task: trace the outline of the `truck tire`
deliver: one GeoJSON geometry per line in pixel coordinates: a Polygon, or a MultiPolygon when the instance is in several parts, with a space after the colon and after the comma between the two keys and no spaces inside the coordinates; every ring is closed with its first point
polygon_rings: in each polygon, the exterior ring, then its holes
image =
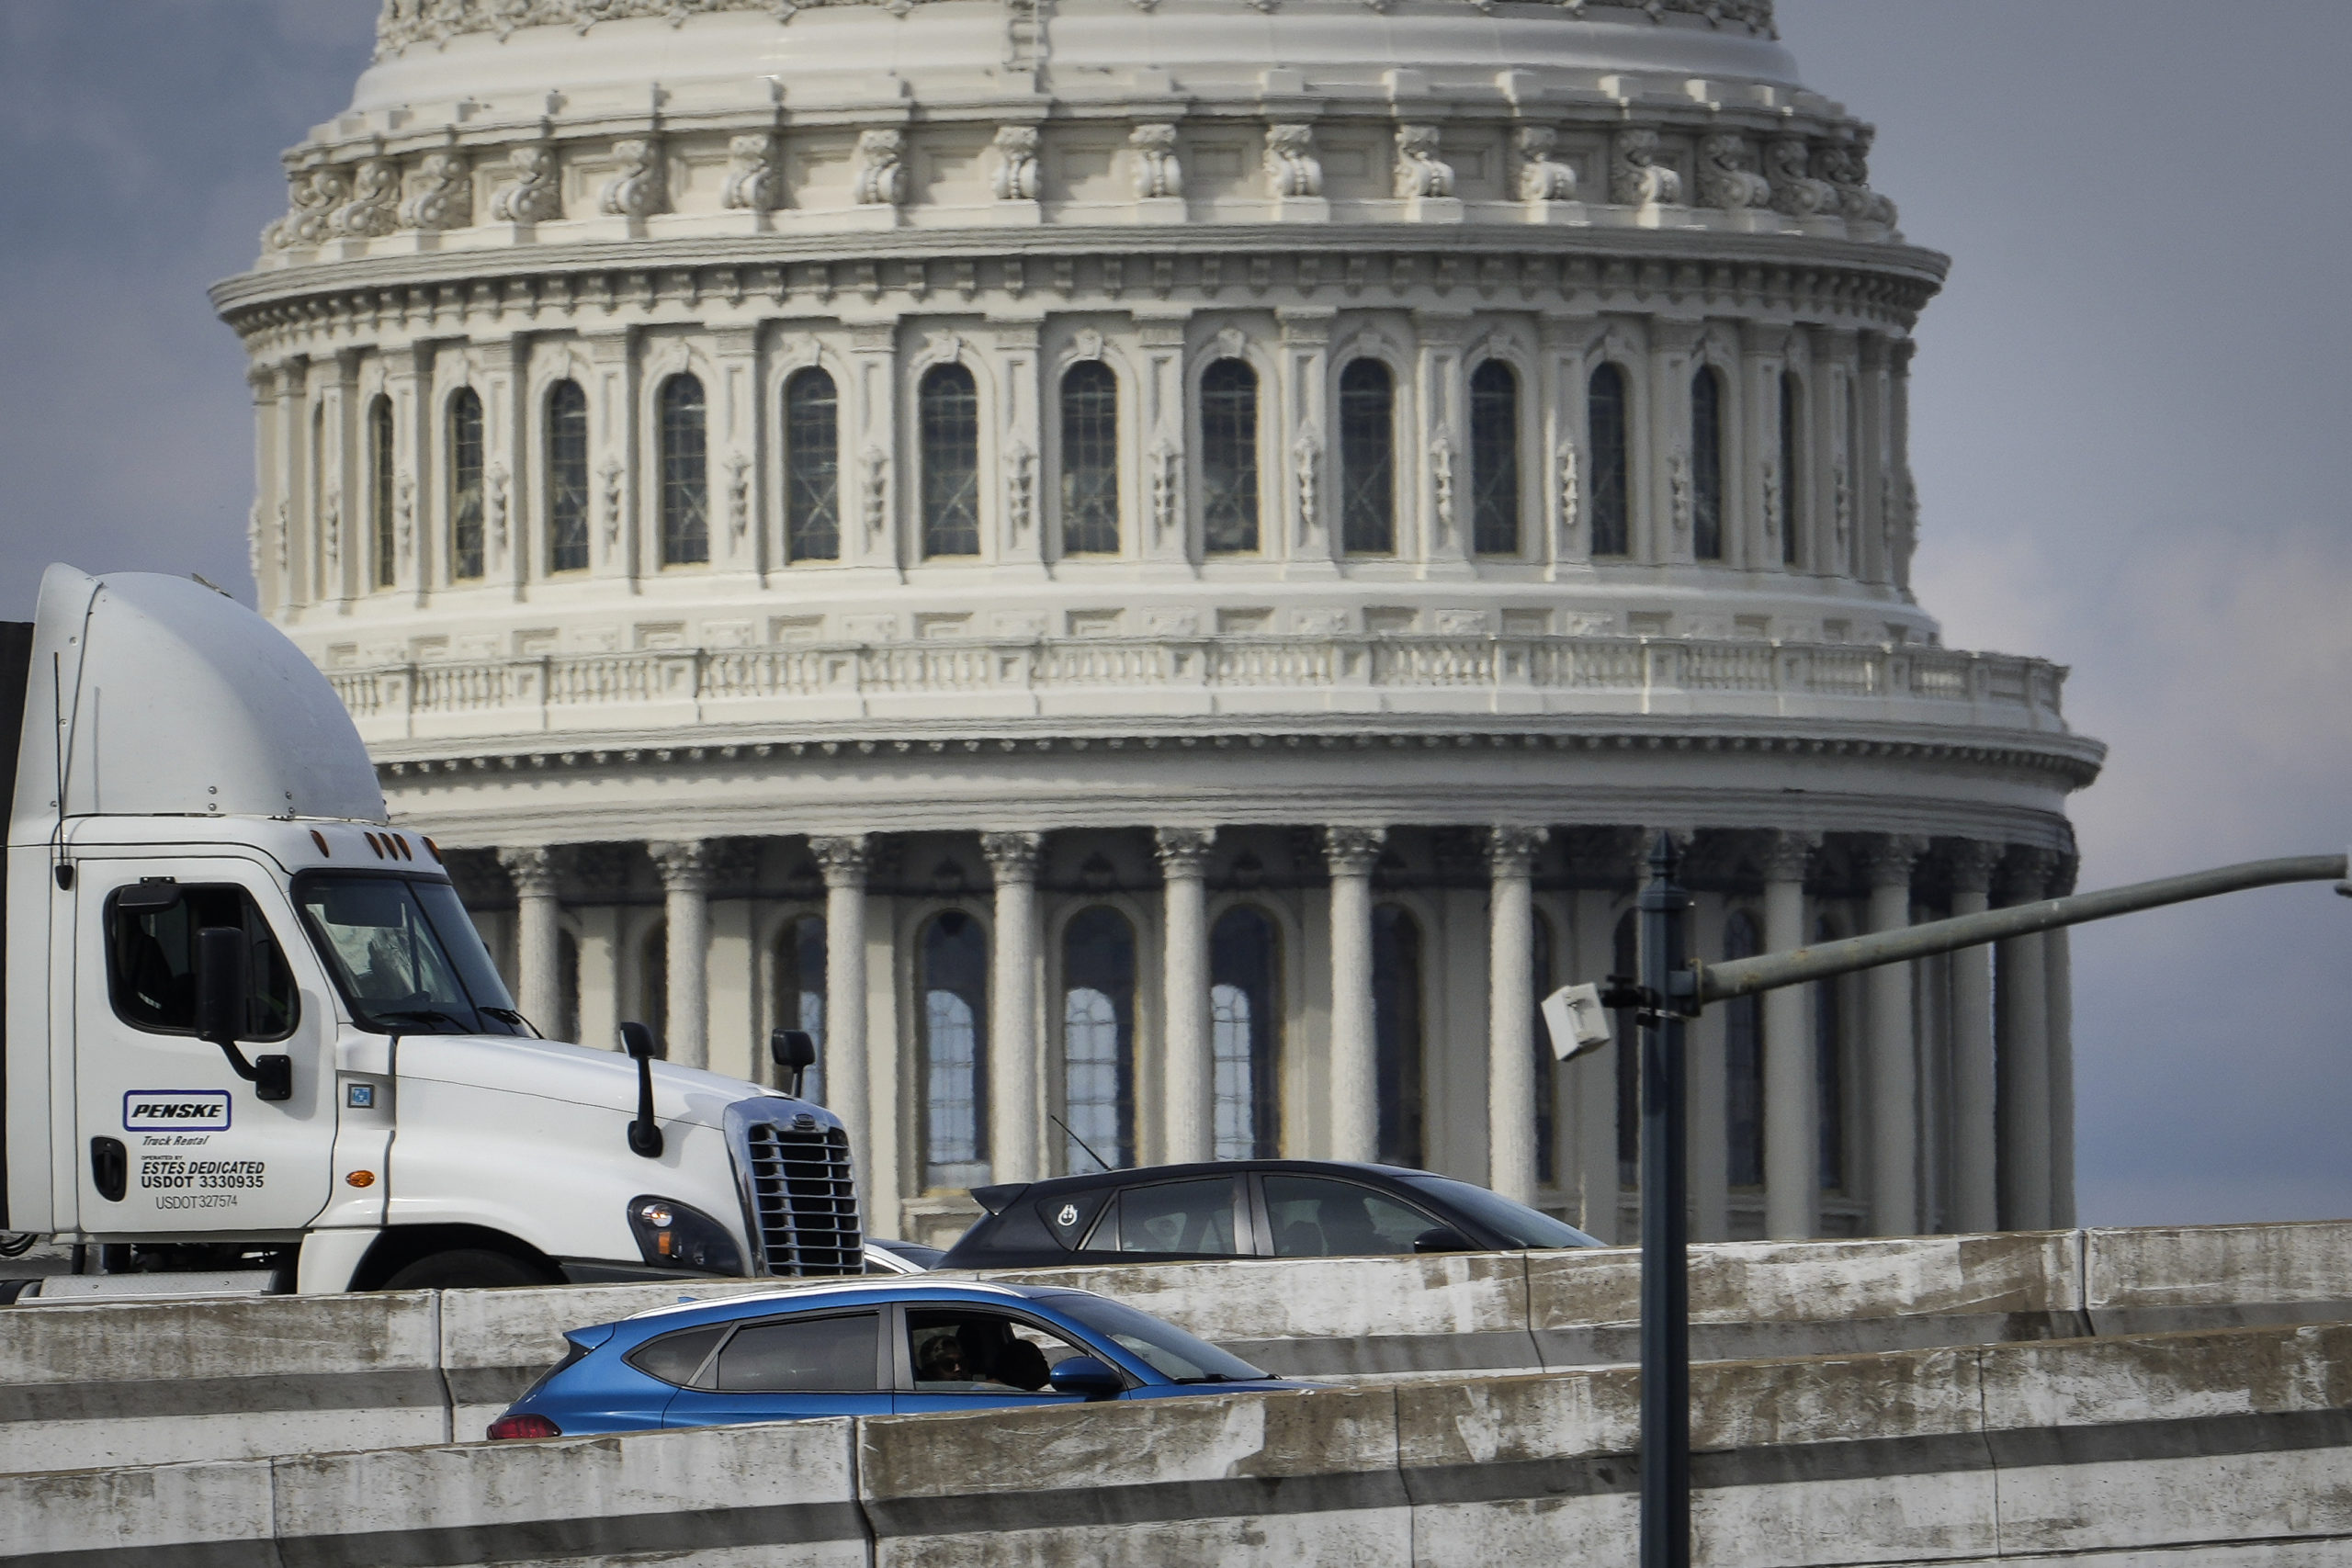
{"type": "Polygon", "coordinates": [[[380,1288],[389,1291],[546,1285],[558,1282],[546,1269],[511,1254],[488,1248],[468,1247],[433,1253],[401,1267],[386,1280],[380,1288]]]}

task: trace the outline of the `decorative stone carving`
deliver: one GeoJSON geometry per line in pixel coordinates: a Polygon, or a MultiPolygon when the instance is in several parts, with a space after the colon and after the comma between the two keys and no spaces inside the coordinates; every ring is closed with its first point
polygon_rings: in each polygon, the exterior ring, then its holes
{"type": "Polygon", "coordinates": [[[778,164],[775,137],[763,131],[738,134],[729,140],[729,172],[721,191],[722,205],[728,209],[768,212],[784,206],[784,179],[778,164]]]}
{"type": "Polygon", "coordinates": [[[282,579],[290,570],[290,544],[291,538],[289,503],[282,500],[277,503],[275,514],[275,560],[278,574],[282,579]]]}
{"type": "Polygon", "coordinates": [[[1299,539],[1302,544],[1311,542],[1319,525],[1317,507],[1317,486],[1321,451],[1320,445],[1312,426],[1302,426],[1293,445],[1292,453],[1294,462],[1299,518],[1299,539]]]}
{"type": "Polygon", "coordinates": [[[1162,828],[1155,829],[1155,851],[1164,876],[1202,875],[1215,841],[1216,829],[1162,828]]]}
{"type": "Polygon", "coordinates": [[[329,226],[334,233],[368,239],[391,232],[398,223],[400,173],[398,163],[389,159],[370,159],[359,164],[354,176],[351,199],[334,212],[329,226]]]}
{"type": "Polygon", "coordinates": [[[402,227],[425,231],[446,231],[471,226],[473,220],[473,190],[467,161],[456,153],[435,152],[422,161],[409,197],[400,208],[399,220],[402,227]]]}
{"type": "Polygon", "coordinates": [[[1669,470],[1670,507],[1677,540],[1688,539],[1693,525],[1694,502],[1691,467],[1687,452],[1678,451],[1672,457],[1669,470]]]}
{"type": "Polygon", "coordinates": [[[249,511],[248,547],[249,574],[258,585],[262,579],[262,569],[265,554],[264,541],[265,513],[258,500],[249,511]]]}
{"type": "Polygon", "coordinates": [[[1894,834],[1874,835],[1863,847],[1859,858],[1866,884],[1871,887],[1909,886],[1915,865],[1928,847],[1926,838],[1894,834]]]}
{"type": "Polygon", "coordinates": [[[1448,545],[1453,539],[1454,522],[1454,454],[1450,434],[1442,428],[1432,434],[1427,446],[1433,494],[1433,517],[1437,545],[1448,545]]]}
{"type": "Polygon", "coordinates": [[[2005,846],[1993,841],[1978,840],[1960,840],[1953,843],[1946,861],[1951,889],[1957,893],[1989,894],[1995,869],[1999,865],[2005,846]]]}
{"type": "Polygon", "coordinates": [[[1321,195],[1322,169],[1314,153],[1313,126],[1301,123],[1280,123],[1268,126],[1263,162],[1271,193],[1277,197],[1308,197],[1321,195]]]}
{"type": "Polygon", "coordinates": [[[860,493],[868,549],[876,547],[883,538],[887,528],[889,472],[889,457],[879,446],[869,445],[861,454],[860,493]]]}
{"type": "Polygon", "coordinates": [[[523,898],[556,897],[558,893],[561,869],[557,850],[549,846],[503,847],[497,851],[497,860],[505,870],[515,897],[523,898]]]}
{"type": "Polygon", "coordinates": [[[1681,200],[1680,175],[1656,163],[1660,147],[1659,134],[1652,129],[1634,127],[1619,130],[1612,139],[1610,200],[1621,206],[1678,205],[1681,200]]]}
{"type": "Polygon", "coordinates": [[[1148,199],[1180,197],[1182,193],[1182,172],[1177,151],[1177,127],[1171,123],[1151,123],[1135,126],[1130,134],[1129,144],[1136,155],[1136,193],[1138,198],[1148,199]]]}
{"type": "Polygon", "coordinates": [[[1008,447],[1004,456],[1006,484],[1006,514],[1011,540],[1017,545],[1025,537],[1032,519],[1034,506],[1035,455],[1026,444],[1016,437],[1008,447]]]}
{"type": "Polygon", "coordinates": [[[1398,127],[1395,134],[1397,153],[1395,173],[1395,192],[1400,198],[1451,197],[1454,187],[1454,170],[1441,159],[1441,128],[1432,124],[1408,124],[1398,127]]]}
{"type": "Polygon", "coordinates": [[[503,558],[507,548],[508,495],[509,473],[503,464],[493,463],[485,476],[485,506],[488,536],[493,556],[503,558]]]}
{"type": "Polygon", "coordinates": [[[333,580],[339,574],[343,531],[340,496],[329,488],[322,502],[322,526],[325,566],[331,592],[333,580]]]}
{"type": "Polygon", "coordinates": [[[1562,439],[1558,455],[1557,490],[1560,507],[1560,550],[1566,556],[1577,552],[1581,523],[1581,502],[1580,454],[1577,445],[1572,439],[1562,439]]]}
{"type": "Polygon", "coordinates": [[[1847,459],[1842,454],[1833,463],[1833,505],[1834,538],[1840,567],[1848,558],[1848,548],[1851,535],[1853,517],[1853,498],[1850,476],[1847,459]]]}
{"type": "Polygon", "coordinates": [[[1368,875],[1377,864],[1385,840],[1385,829],[1380,828],[1330,826],[1323,829],[1321,847],[1328,869],[1334,874],[1368,875]]]}
{"type": "Polygon", "coordinates": [[[904,136],[899,130],[873,129],[861,132],[857,145],[854,197],[858,204],[900,206],[908,199],[910,181],[904,161],[904,136]]]}
{"type": "Polygon", "coordinates": [[[1032,831],[990,831],[980,834],[981,850],[997,882],[1034,880],[1043,843],[1043,834],[1032,831]]]}
{"type": "Polygon", "coordinates": [[[1833,214],[1842,210],[1837,188],[1828,183],[1810,176],[1812,152],[1806,139],[1799,134],[1773,139],[1768,152],[1768,167],[1772,191],[1772,206],[1778,211],[1796,218],[1833,214]]]}
{"type": "Polygon", "coordinates": [[[545,143],[531,143],[514,149],[508,157],[514,179],[492,191],[491,213],[495,221],[527,224],[559,220],[563,217],[559,163],[554,148],[545,143]]]}
{"type": "MultiPolygon", "coordinates": [[[[413,551],[415,484],[413,476],[403,470],[397,474],[395,485],[395,544],[399,562],[404,567],[411,558],[413,551]]],[[[284,510],[281,502],[280,513],[281,536],[283,531],[284,510]]],[[[281,570],[284,565],[281,550],[281,570]]]]}
{"type": "Polygon", "coordinates": [[[1522,126],[1516,132],[1515,144],[1519,158],[1517,187],[1520,200],[1530,202],[1566,201],[1577,197],[1577,177],[1574,168],[1551,157],[1557,142],[1557,132],[1550,127],[1522,126]]]}
{"type": "Polygon", "coordinates": [[[1762,460],[1761,474],[1763,508],[1762,524],[1764,537],[1768,543],[1778,543],[1782,525],[1781,471],[1777,455],[1767,454],[1762,460]]]}
{"type": "Polygon", "coordinates": [[[1769,207],[1772,196],[1770,181],[1754,170],[1754,155],[1746,139],[1736,133],[1724,132],[1705,137],[1700,144],[1697,186],[1700,205],[1731,211],[1769,207]]]}
{"type": "Polygon", "coordinates": [[[1040,133],[1034,126],[1003,126],[996,131],[992,144],[997,159],[993,178],[993,191],[998,200],[1035,200],[1041,188],[1038,155],[1040,133]]]}
{"type": "Polygon", "coordinates": [[[1496,826],[1488,829],[1485,849],[1490,875],[1498,879],[1508,877],[1523,878],[1530,874],[1535,856],[1549,838],[1549,829],[1544,827],[1496,826]]]}
{"type": "Polygon", "coordinates": [[[821,874],[827,888],[842,887],[864,888],[872,865],[870,840],[866,834],[811,837],[808,841],[808,850],[821,874]]]}
{"type": "Polygon", "coordinates": [[[644,848],[653,863],[666,893],[707,894],[717,857],[717,845],[713,840],[650,840],[644,848]]]}
{"type": "Polygon", "coordinates": [[[2049,886],[2062,859],[2055,850],[2032,846],[2011,846],[2000,864],[1997,881],[1998,903],[2006,907],[2038,902],[2049,896],[2049,886]]]}
{"type": "Polygon", "coordinates": [[[623,517],[625,466],[617,457],[608,455],[598,470],[603,483],[604,531],[607,555],[617,549],[623,517]]]}
{"type": "Polygon", "coordinates": [[[289,212],[263,230],[264,246],[277,251],[317,245],[332,235],[334,214],[350,199],[351,186],[346,175],[331,166],[295,172],[289,178],[289,212]]]}
{"type": "Polygon", "coordinates": [[[615,141],[612,154],[618,170],[601,188],[598,209],[607,215],[639,220],[667,211],[668,204],[664,162],[659,141],[648,138],[630,138],[615,141]]]}
{"type": "Polygon", "coordinates": [[[1894,201],[1868,188],[1867,153],[1874,133],[1869,126],[1856,126],[1851,140],[1833,140],[1824,142],[1815,154],[1814,173],[1836,189],[1843,216],[1849,221],[1872,222],[1893,228],[1897,214],[1894,201]]]}
{"type": "Polygon", "coordinates": [[[1758,857],[1760,873],[1766,882],[1804,883],[1823,840],[1818,832],[1774,830],[1765,834],[1758,857]]]}
{"type": "Polygon", "coordinates": [[[1154,526],[1154,543],[1164,544],[1175,527],[1181,511],[1182,451],[1163,437],[1154,445],[1149,456],[1150,509],[1154,526]]]}
{"type": "Polygon", "coordinates": [[[752,459],[748,455],[737,450],[729,455],[725,464],[728,479],[728,491],[731,536],[740,543],[747,536],[750,524],[750,499],[752,459]]]}

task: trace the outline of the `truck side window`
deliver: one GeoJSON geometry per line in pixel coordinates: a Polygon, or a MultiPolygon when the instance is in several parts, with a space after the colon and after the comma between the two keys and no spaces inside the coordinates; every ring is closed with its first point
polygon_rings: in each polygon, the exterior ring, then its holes
{"type": "Polygon", "coordinates": [[[240,1038],[256,1043],[281,1040],[291,1034],[298,1016],[298,993],[283,952],[251,895],[241,886],[196,885],[180,887],[178,900],[164,909],[123,908],[119,892],[109,897],[105,915],[110,996],[118,1017],[139,1030],[170,1033],[193,1033],[195,1022],[195,933],[205,928],[229,927],[246,934],[246,1016],[240,1038]]]}

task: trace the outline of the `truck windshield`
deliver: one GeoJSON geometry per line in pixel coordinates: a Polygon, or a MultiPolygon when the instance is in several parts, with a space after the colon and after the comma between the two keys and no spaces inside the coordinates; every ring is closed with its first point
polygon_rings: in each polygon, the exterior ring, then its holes
{"type": "Polygon", "coordinates": [[[528,1032],[454,890],[447,883],[391,876],[311,873],[296,879],[296,899],[359,1027],[377,1032],[442,1032],[519,1035],[528,1032]]]}

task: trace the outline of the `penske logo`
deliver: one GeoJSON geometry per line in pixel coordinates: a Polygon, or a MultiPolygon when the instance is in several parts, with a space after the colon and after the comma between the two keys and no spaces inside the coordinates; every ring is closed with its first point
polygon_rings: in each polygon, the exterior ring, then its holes
{"type": "Polygon", "coordinates": [[[128,1131],[227,1131],[232,1123],[231,1094],[218,1090],[132,1090],[124,1096],[123,1127],[128,1131]]]}

